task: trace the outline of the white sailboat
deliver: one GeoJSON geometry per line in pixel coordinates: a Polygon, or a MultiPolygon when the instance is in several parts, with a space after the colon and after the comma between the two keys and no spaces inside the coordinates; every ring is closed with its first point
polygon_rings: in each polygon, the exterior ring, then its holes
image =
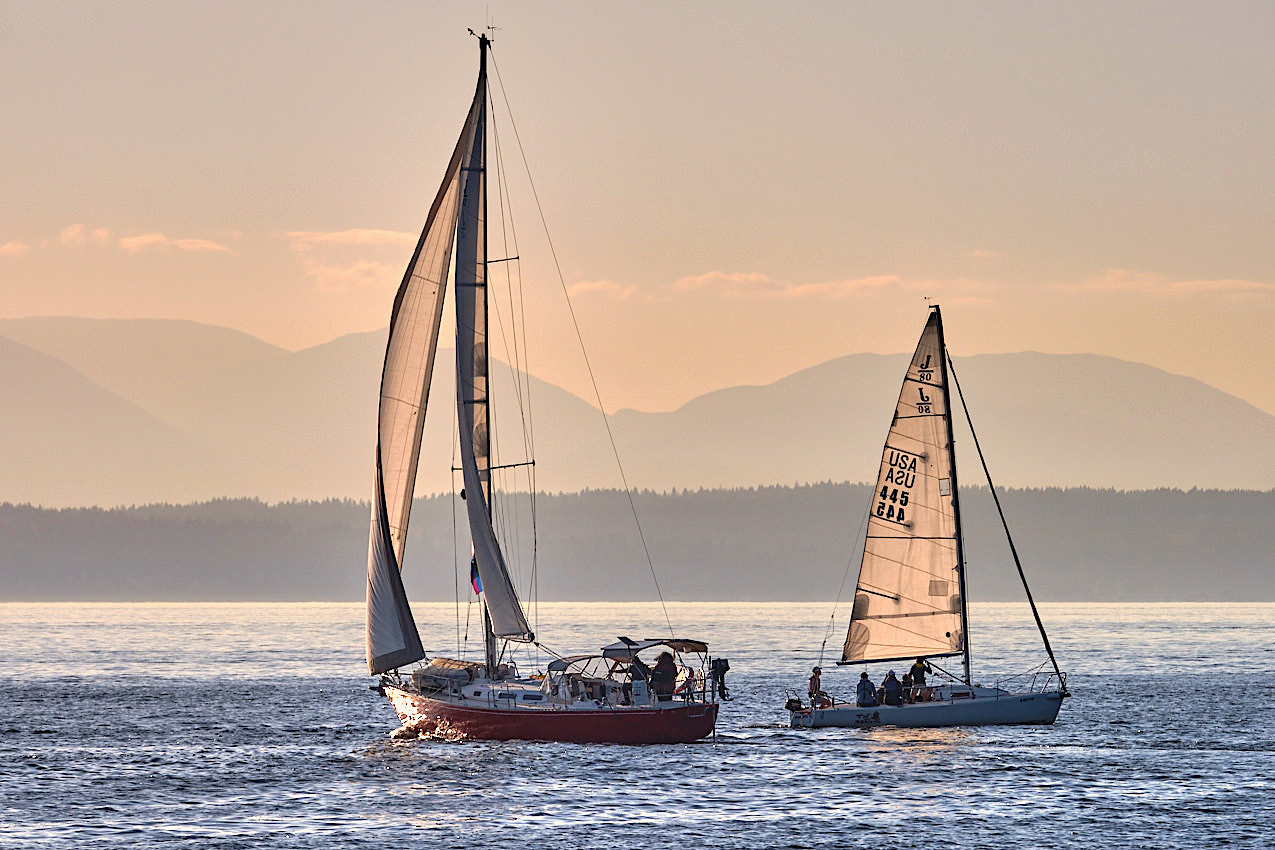
{"type": "Polygon", "coordinates": [[[381,677],[376,688],[391,700],[407,732],[494,740],[523,739],[575,742],[658,743],[695,741],[712,733],[724,687],[725,659],[710,659],[704,642],[682,639],[620,640],[591,655],[557,656],[541,675],[520,675],[508,654],[509,646],[536,642],[515,587],[493,524],[492,457],[488,331],[488,264],[487,245],[487,60],[491,40],[481,34],[479,78],[472,105],[394,302],[382,379],[367,575],[366,651],[370,673],[381,677]],[[400,578],[416,474],[453,248],[456,313],[456,406],[463,491],[472,548],[472,582],[483,608],[484,658],[470,661],[436,657],[415,670],[404,669],[427,658],[400,578]],[[648,666],[638,654],[663,648],[673,660],[648,666]]]}
{"type": "Polygon", "coordinates": [[[869,512],[863,555],[840,665],[913,662],[934,675],[928,660],[960,656],[963,674],[926,687],[898,688],[898,698],[886,702],[871,681],[872,697],[841,703],[816,693],[807,704],[798,696],[787,702],[791,725],[796,728],[894,726],[914,727],[1053,723],[1067,694],[1065,676],[1059,669],[1020,564],[1018,570],[1053,670],[1036,674],[1023,690],[1011,690],[974,684],[971,671],[964,551],[949,393],[950,368],[939,307],[934,305],[905,376],[885,445],[869,512]]]}

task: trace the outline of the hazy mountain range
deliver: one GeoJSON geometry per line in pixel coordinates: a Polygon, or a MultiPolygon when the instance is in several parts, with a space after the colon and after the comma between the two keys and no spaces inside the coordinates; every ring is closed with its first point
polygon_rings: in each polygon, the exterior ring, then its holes
{"type": "MultiPolygon", "coordinates": [[[[368,497],[384,331],[350,335],[294,354],[234,330],[180,320],[0,319],[0,501],[58,506],[188,502],[224,496],[251,496],[269,500],[368,497]]],[[[1149,366],[1093,355],[1050,355],[1027,352],[958,358],[955,365],[997,484],[1138,489],[1167,488],[1275,489],[1275,416],[1193,379],[1172,375],[1149,366]]],[[[610,420],[631,486],[658,490],[822,481],[863,481],[873,478],[907,355],[856,354],[820,364],[765,386],[736,387],[705,394],[670,412],[619,411],[610,420]]],[[[553,492],[615,487],[620,481],[597,408],[558,387],[531,377],[537,489],[553,492]]],[[[453,387],[450,352],[440,353],[417,493],[449,491],[453,387]]],[[[503,367],[495,373],[499,461],[509,463],[526,460],[517,408],[511,371],[503,367]]],[[[957,427],[964,482],[979,480],[972,443],[957,427]]]]}

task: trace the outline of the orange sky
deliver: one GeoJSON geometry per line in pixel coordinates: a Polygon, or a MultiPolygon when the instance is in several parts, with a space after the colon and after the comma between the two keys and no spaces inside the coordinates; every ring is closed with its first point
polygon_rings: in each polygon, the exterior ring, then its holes
{"type": "MultiPolygon", "coordinates": [[[[1275,414],[1275,383],[1259,364],[1275,360],[1275,169],[1268,150],[1275,135],[1275,6],[1260,4],[1115,3],[1091,4],[802,4],[486,5],[497,25],[495,55],[608,408],[670,409],[699,393],[729,384],[765,382],[840,354],[910,349],[928,296],[942,302],[954,355],[1033,349],[1108,354],[1199,378],[1275,414]]],[[[227,325],[294,349],[386,325],[392,297],[472,95],[481,7],[403,3],[41,4],[0,2],[0,106],[7,118],[0,149],[6,200],[0,211],[0,316],[174,317],[227,325]]],[[[535,373],[589,398],[589,390],[508,122],[496,117],[511,180],[535,373]]]]}

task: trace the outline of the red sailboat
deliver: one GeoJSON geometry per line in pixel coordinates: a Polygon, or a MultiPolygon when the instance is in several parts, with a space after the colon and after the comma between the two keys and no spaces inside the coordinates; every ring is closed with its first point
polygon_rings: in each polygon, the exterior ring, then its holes
{"type": "Polygon", "coordinates": [[[549,663],[546,674],[522,679],[502,669],[491,679],[482,664],[436,658],[406,678],[388,679],[381,686],[403,720],[403,734],[499,740],[520,739],[584,743],[648,744],[693,742],[713,733],[721,692],[720,659],[709,659],[705,643],[678,639],[631,641],[624,638],[594,654],[559,658],[549,663]],[[683,662],[696,657],[697,666],[672,662],[673,675],[662,681],[658,664],[649,668],[637,654],[656,647],[683,662]]]}
{"type": "Polygon", "coordinates": [[[511,646],[537,644],[511,577],[493,522],[492,471],[514,465],[493,464],[489,409],[491,399],[488,352],[488,263],[487,247],[487,60],[491,40],[480,34],[480,70],[472,105],[394,302],[381,386],[375,480],[370,529],[367,598],[367,658],[371,674],[382,676],[377,688],[391,700],[403,723],[402,732],[496,740],[521,739],[573,742],[664,743],[696,741],[713,733],[727,662],[709,657],[706,644],[693,640],[620,640],[591,655],[556,657],[542,673],[521,676],[509,651],[511,646]],[[400,577],[428,399],[449,272],[453,273],[456,308],[456,410],[464,499],[472,547],[471,574],[483,608],[484,658],[478,662],[434,657],[412,671],[405,668],[427,659],[400,577]],[[640,656],[660,651],[654,664],[640,656]]]}

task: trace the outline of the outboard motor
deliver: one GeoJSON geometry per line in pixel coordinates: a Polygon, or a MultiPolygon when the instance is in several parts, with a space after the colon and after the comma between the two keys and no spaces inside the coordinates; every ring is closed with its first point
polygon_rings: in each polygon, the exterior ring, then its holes
{"type": "Polygon", "coordinates": [[[720,696],[721,700],[731,700],[725,681],[725,674],[731,668],[728,660],[724,658],[712,658],[709,673],[709,679],[713,687],[720,696]]]}

